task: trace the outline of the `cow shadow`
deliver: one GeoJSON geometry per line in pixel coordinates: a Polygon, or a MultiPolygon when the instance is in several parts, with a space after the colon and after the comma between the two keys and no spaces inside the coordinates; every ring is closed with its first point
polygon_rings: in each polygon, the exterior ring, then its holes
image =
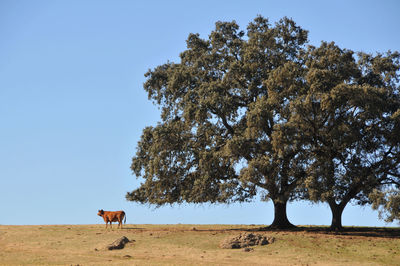
{"type": "Polygon", "coordinates": [[[135,227],[123,227],[122,230],[145,230],[145,228],[135,227]]]}

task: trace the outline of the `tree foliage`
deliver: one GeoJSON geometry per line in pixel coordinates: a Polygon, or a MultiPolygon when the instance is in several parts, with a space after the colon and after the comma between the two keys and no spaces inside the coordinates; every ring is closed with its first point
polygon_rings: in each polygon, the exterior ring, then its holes
{"type": "Polygon", "coordinates": [[[227,203],[248,201],[260,194],[263,200],[272,199],[275,209],[275,218],[272,226],[283,228],[292,226],[286,215],[286,202],[305,197],[311,200],[327,202],[331,207],[334,219],[340,219],[333,227],[341,228],[341,214],[348,201],[355,200],[362,204],[373,201],[383,203],[382,197],[372,196],[375,188],[381,191],[399,180],[400,144],[400,133],[399,53],[392,53],[372,55],[339,48],[335,43],[322,42],[319,47],[307,46],[307,32],[290,19],[284,18],[272,26],[265,17],[257,16],[243,32],[235,22],[217,22],[207,39],[203,39],[197,34],[190,34],[187,40],[187,49],[180,54],[180,63],[168,62],[147,72],[144,87],[149,97],[161,110],[161,121],[155,126],[146,127],[137,146],[137,154],[133,157],[131,168],[137,177],[142,177],[145,181],[139,187],[126,195],[127,200],[159,205],[178,203],[227,203]]]}
{"type": "Polygon", "coordinates": [[[390,52],[385,55],[379,54],[375,56],[363,53],[358,53],[355,60],[354,51],[341,49],[333,43],[322,43],[320,47],[309,47],[306,57],[303,76],[308,88],[306,93],[298,99],[296,109],[297,116],[296,121],[306,144],[305,151],[310,159],[305,184],[310,200],[328,202],[332,212],[333,218],[331,228],[336,229],[342,228],[341,215],[346,205],[352,200],[360,204],[365,204],[371,201],[370,194],[374,189],[381,188],[399,178],[400,146],[399,137],[400,127],[398,113],[400,109],[399,86],[399,54],[390,52]]]}
{"type": "Polygon", "coordinates": [[[385,190],[380,190],[376,189],[371,192],[369,196],[372,202],[372,208],[379,211],[379,217],[387,222],[391,222],[395,221],[400,222],[400,189],[398,185],[398,187],[385,190]]]}
{"type": "Polygon", "coordinates": [[[146,73],[147,80],[144,85],[150,99],[160,106],[162,122],[154,127],[147,127],[144,131],[131,167],[135,174],[144,178],[145,182],[137,189],[127,194],[127,199],[144,203],[158,204],[189,202],[193,203],[212,202],[229,203],[235,201],[246,201],[252,199],[260,191],[265,199],[270,198],[281,206],[281,226],[289,226],[285,211],[286,203],[295,194],[295,190],[304,175],[302,160],[297,151],[300,146],[293,140],[297,137],[288,133],[293,130],[288,122],[291,115],[289,102],[298,94],[295,84],[286,85],[281,73],[294,69],[302,64],[302,52],[307,39],[307,32],[299,27],[290,19],[284,18],[273,26],[264,18],[259,16],[247,26],[247,32],[241,31],[235,22],[217,22],[215,30],[211,32],[208,39],[201,39],[198,34],[190,34],[187,40],[187,50],[181,53],[179,63],[166,63],[146,73]]]}

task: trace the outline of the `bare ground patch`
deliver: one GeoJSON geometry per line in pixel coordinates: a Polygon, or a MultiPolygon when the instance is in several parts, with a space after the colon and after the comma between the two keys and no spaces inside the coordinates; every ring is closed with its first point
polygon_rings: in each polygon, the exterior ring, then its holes
{"type": "MultiPolygon", "coordinates": [[[[266,230],[264,226],[250,225],[128,225],[123,229],[105,230],[102,224],[96,225],[15,226],[0,226],[0,265],[52,265],[56,264],[71,265],[85,265],[89,264],[104,265],[133,265],[194,264],[207,265],[211,264],[230,265],[288,265],[314,264],[349,265],[396,265],[400,259],[400,228],[351,228],[343,232],[330,232],[324,227],[306,227],[288,231],[266,230]],[[265,237],[272,237],[277,240],[272,244],[241,247],[241,250],[229,249],[221,249],[219,246],[222,241],[240,236],[248,236],[253,234],[258,239],[265,237]],[[100,248],[108,245],[123,236],[136,241],[132,244],[127,242],[123,249],[105,250],[100,248]],[[249,252],[241,252],[247,248],[249,252]]],[[[243,237],[248,240],[253,238],[243,237]]]]}

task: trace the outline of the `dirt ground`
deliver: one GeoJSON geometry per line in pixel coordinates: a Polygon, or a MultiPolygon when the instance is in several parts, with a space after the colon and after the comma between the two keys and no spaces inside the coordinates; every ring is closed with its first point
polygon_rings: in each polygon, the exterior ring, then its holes
{"type": "Polygon", "coordinates": [[[0,225],[0,265],[196,265],[349,265],[400,265],[400,228],[348,228],[343,232],[329,232],[326,228],[316,227],[300,227],[295,230],[285,231],[269,230],[260,225],[125,225],[123,229],[106,229],[104,224],[97,225],[55,225],[33,226],[14,226],[0,225]],[[244,248],[228,249],[220,247],[220,243],[228,238],[233,238],[244,233],[250,233],[264,236],[269,239],[274,238],[272,243],[244,248]],[[124,236],[130,240],[122,249],[107,250],[106,246],[124,236]]]}

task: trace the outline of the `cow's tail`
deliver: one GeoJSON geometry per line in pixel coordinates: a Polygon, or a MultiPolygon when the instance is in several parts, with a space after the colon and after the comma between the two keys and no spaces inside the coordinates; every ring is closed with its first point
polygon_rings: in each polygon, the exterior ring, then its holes
{"type": "Polygon", "coordinates": [[[126,213],[123,214],[125,214],[124,219],[124,224],[126,224],[126,213]]]}

